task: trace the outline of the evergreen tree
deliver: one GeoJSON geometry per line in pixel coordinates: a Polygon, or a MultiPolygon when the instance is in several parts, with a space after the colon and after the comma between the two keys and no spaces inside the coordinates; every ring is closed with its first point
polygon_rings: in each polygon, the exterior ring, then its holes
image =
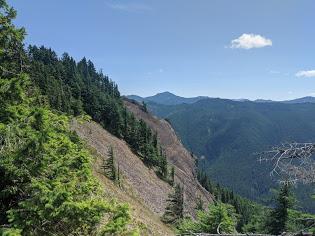
{"type": "Polygon", "coordinates": [[[162,217],[162,221],[168,224],[174,224],[179,222],[183,217],[184,198],[183,197],[183,188],[178,184],[176,184],[174,188],[174,192],[170,194],[167,200],[168,204],[166,207],[164,215],[162,217]]]}
{"type": "Polygon", "coordinates": [[[174,166],[171,167],[170,178],[170,183],[173,187],[174,184],[175,178],[175,170],[174,166]]]}
{"type": "Polygon", "coordinates": [[[16,11],[5,2],[5,0],[0,0],[0,62],[0,74],[1,78],[12,78],[17,76],[24,71],[26,60],[26,55],[24,51],[23,44],[25,33],[24,28],[17,28],[13,25],[12,21],[16,18],[16,11]]]}
{"type": "Polygon", "coordinates": [[[120,188],[121,186],[121,181],[120,168],[119,163],[117,166],[117,182],[119,186],[120,188]]]}
{"type": "Polygon", "coordinates": [[[160,160],[159,166],[160,168],[160,173],[163,179],[167,180],[168,176],[168,166],[167,159],[165,154],[161,152],[159,160],[160,160]]]}
{"type": "Polygon", "coordinates": [[[120,205],[107,203],[102,197],[100,186],[92,174],[91,165],[92,157],[77,136],[67,127],[70,122],[70,118],[50,110],[34,83],[34,79],[29,77],[25,70],[27,63],[24,59],[23,42],[24,30],[15,28],[12,22],[16,15],[16,11],[9,7],[4,0],[0,0],[0,140],[0,235],[86,235],[96,235],[98,230],[104,230],[110,226],[113,233],[123,233],[130,220],[129,212],[127,206],[122,210],[120,205]],[[102,227],[98,227],[100,221],[104,214],[108,214],[108,219],[102,227]]]}
{"type": "Polygon", "coordinates": [[[108,152],[108,158],[103,160],[103,165],[102,167],[104,171],[105,176],[112,180],[112,181],[116,181],[117,177],[117,173],[115,165],[115,159],[114,152],[112,146],[110,146],[108,152]]]}
{"type": "Polygon", "coordinates": [[[157,134],[153,132],[143,120],[137,120],[132,113],[128,112],[120,96],[117,85],[101,72],[97,72],[93,63],[85,58],[76,63],[74,59],[66,53],[59,59],[54,51],[43,47],[29,46],[27,55],[30,62],[30,67],[29,72],[32,78],[53,109],[73,115],[78,115],[86,113],[91,116],[93,120],[99,123],[110,132],[119,138],[123,138],[128,143],[132,149],[143,161],[149,167],[155,169],[163,180],[167,180],[167,164],[164,156],[160,155],[157,134]]]}
{"type": "Polygon", "coordinates": [[[288,211],[291,206],[292,208],[292,197],[290,192],[290,188],[289,184],[283,184],[280,188],[280,190],[276,199],[276,205],[275,207],[271,212],[267,226],[271,234],[278,235],[286,231],[286,224],[288,220],[288,211]]]}

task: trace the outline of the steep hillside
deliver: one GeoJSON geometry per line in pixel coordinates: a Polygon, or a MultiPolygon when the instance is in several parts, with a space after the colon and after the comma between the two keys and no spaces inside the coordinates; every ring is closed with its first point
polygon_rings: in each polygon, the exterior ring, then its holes
{"type": "Polygon", "coordinates": [[[126,108],[134,114],[136,118],[144,120],[149,126],[152,130],[157,131],[159,140],[167,156],[169,162],[175,166],[175,182],[179,182],[180,184],[184,186],[185,202],[185,211],[193,215],[195,211],[196,202],[196,198],[201,197],[205,204],[212,202],[212,196],[200,185],[196,179],[195,164],[195,160],[191,155],[184,147],[176,135],[170,124],[164,120],[160,120],[149,113],[144,112],[139,105],[133,103],[128,101],[124,101],[126,108]]]}
{"type": "MultiPolygon", "coordinates": [[[[213,179],[229,187],[238,193],[251,199],[262,201],[268,204],[270,194],[270,190],[275,184],[276,179],[272,179],[269,175],[270,167],[265,163],[259,164],[254,153],[269,149],[270,146],[277,145],[283,142],[310,142],[315,140],[315,105],[311,103],[295,104],[273,103],[235,102],[235,101],[220,99],[207,99],[191,104],[185,104],[174,106],[169,106],[149,103],[148,108],[156,114],[169,120],[186,147],[195,153],[199,156],[203,156],[206,158],[201,163],[213,179]]],[[[299,189],[296,191],[301,207],[314,212],[314,206],[310,197],[312,189],[308,188],[303,190],[299,189]]]]}
{"type": "Polygon", "coordinates": [[[94,164],[94,174],[108,191],[105,191],[109,196],[129,204],[132,210],[131,212],[140,223],[147,225],[148,229],[146,230],[149,235],[172,235],[175,233],[160,221],[160,217],[163,213],[166,205],[166,200],[167,196],[172,190],[171,186],[157,177],[155,172],[146,167],[140,159],[133,153],[125,142],[117,138],[104,129],[98,124],[92,121],[88,122],[79,122],[73,119],[71,126],[74,131],[78,134],[81,139],[85,140],[87,144],[95,153],[97,158],[94,164]],[[113,147],[117,165],[119,165],[122,177],[122,186],[119,187],[105,177],[101,168],[103,158],[107,158],[109,147],[113,147]]]}

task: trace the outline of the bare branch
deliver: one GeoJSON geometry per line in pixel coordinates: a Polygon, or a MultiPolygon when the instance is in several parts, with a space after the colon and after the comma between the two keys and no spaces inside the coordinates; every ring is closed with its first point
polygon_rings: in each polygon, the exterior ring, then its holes
{"type": "Polygon", "coordinates": [[[274,147],[269,151],[263,152],[259,154],[259,162],[271,162],[273,166],[270,175],[272,176],[276,175],[281,178],[280,182],[292,183],[294,184],[298,182],[307,183],[315,183],[315,161],[314,157],[315,153],[315,143],[289,143],[274,147]]]}

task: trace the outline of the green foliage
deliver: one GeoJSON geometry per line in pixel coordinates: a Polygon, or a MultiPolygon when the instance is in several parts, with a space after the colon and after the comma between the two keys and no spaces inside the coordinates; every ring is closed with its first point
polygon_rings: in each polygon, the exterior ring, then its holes
{"type": "Polygon", "coordinates": [[[289,215],[288,209],[292,207],[292,197],[290,191],[290,187],[287,183],[281,186],[281,187],[277,197],[276,198],[276,204],[275,208],[271,211],[270,216],[267,222],[267,227],[270,233],[276,235],[281,234],[281,233],[286,231],[287,229],[287,223],[289,215]]]}
{"type": "Polygon", "coordinates": [[[261,207],[257,208],[257,210],[252,213],[250,218],[247,223],[242,227],[241,231],[247,233],[268,233],[268,231],[266,228],[266,223],[268,219],[268,217],[270,213],[270,209],[265,208],[261,207]]]}
{"type": "Polygon", "coordinates": [[[99,223],[104,216],[109,219],[104,223],[104,230],[110,228],[112,233],[123,232],[129,223],[128,208],[122,205],[109,203],[103,200],[100,186],[92,174],[91,162],[93,158],[76,135],[69,128],[69,117],[52,112],[45,104],[28,75],[22,72],[24,67],[22,42],[24,30],[17,29],[10,23],[16,14],[14,10],[8,7],[4,0],[0,0],[0,53],[4,53],[0,60],[1,73],[0,81],[0,216],[1,234],[13,236],[18,235],[93,235],[97,233],[99,223]]]}
{"type": "Polygon", "coordinates": [[[167,181],[167,161],[158,144],[157,138],[157,134],[150,129],[143,120],[137,120],[132,113],[128,112],[124,106],[117,85],[101,72],[97,72],[92,62],[84,58],[77,63],[74,59],[67,54],[63,54],[62,58],[58,58],[56,53],[50,49],[43,47],[30,46],[28,49],[28,56],[31,64],[30,71],[31,76],[35,83],[40,89],[41,93],[47,97],[48,102],[53,109],[73,115],[80,115],[86,113],[95,121],[99,123],[106,129],[116,136],[125,140],[136,154],[140,156],[144,163],[151,168],[155,169],[157,173],[162,179],[167,181]]]}
{"type": "Polygon", "coordinates": [[[172,185],[173,186],[175,182],[175,169],[173,165],[171,168],[170,176],[170,180],[169,181],[170,185],[172,185]]]}
{"type": "Polygon", "coordinates": [[[214,204],[210,204],[207,211],[198,211],[196,220],[194,221],[188,218],[184,219],[178,226],[178,231],[181,233],[191,233],[193,232],[198,233],[202,232],[203,233],[209,233],[213,234],[222,233],[229,233],[231,234],[236,233],[236,229],[235,229],[237,222],[238,217],[233,206],[227,204],[219,203],[214,204]]]}
{"type": "MultiPolygon", "coordinates": [[[[27,107],[27,103],[23,103],[19,106],[15,106],[15,110],[19,113],[19,118],[7,123],[1,123],[0,135],[5,141],[1,152],[0,167],[5,176],[1,180],[1,215],[2,223],[9,224],[13,229],[21,230],[23,235],[41,235],[48,232],[59,235],[65,235],[81,233],[87,235],[96,230],[96,226],[104,214],[112,214],[112,211],[120,211],[102,200],[99,187],[91,172],[91,156],[74,134],[68,131],[68,117],[57,115],[44,108],[36,108],[27,107]]],[[[121,230],[122,222],[117,230],[121,230]]]]}
{"type": "MultiPolygon", "coordinates": [[[[216,184],[212,181],[210,179],[206,173],[202,171],[197,171],[197,178],[201,185],[207,190],[214,195],[217,201],[231,205],[235,208],[236,212],[240,217],[237,226],[237,230],[242,231],[242,228],[250,222],[256,216],[258,212],[264,211],[264,208],[261,206],[236,194],[232,191],[226,188],[222,187],[218,184],[216,184]]],[[[242,232],[247,232],[246,230],[242,232]]]]}
{"type": "Polygon", "coordinates": [[[164,213],[162,217],[162,221],[165,223],[170,224],[175,224],[179,222],[183,217],[183,207],[184,202],[183,195],[183,191],[182,187],[178,184],[177,183],[174,187],[174,192],[169,194],[169,196],[167,200],[168,204],[167,205],[164,213]]]}
{"type": "Polygon", "coordinates": [[[118,176],[115,164],[115,160],[114,153],[112,146],[111,146],[108,151],[108,158],[104,159],[102,168],[103,168],[105,176],[106,176],[113,181],[116,181],[118,176]]]}
{"type": "Polygon", "coordinates": [[[0,74],[1,78],[10,78],[15,77],[19,73],[23,71],[24,65],[25,54],[23,48],[23,41],[25,34],[24,28],[17,28],[13,25],[12,20],[14,20],[16,16],[16,11],[11,7],[9,7],[5,0],[1,0],[0,3],[0,74]]]}
{"type": "Polygon", "coordinates": [[[129,223],[130,219],[129,209],[127,205],[118,205],[116,209],[113,212],[110,218],[110,220],[105,227],[103,227],[101,231],[101,235],[110,235],[115,234],[117,235],[125,233],[126,229],[126,225],[129,223]]]}
{"type": "Polygon", "coordinates": [[[288,212],[288,219],[286,225],[287,232],[297,232],[302,231],[307,232],[311,232],[315,233],[315,215],[308,214],[300,212],[295,210],[289,209],[288,212]]]}

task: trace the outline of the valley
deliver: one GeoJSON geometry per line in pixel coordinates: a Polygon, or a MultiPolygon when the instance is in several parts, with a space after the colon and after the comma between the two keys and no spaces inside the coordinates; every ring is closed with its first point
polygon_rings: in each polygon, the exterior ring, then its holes
{"type": "MultiPolygon", "coordinates": [[[[270,197],[277,181],[277,176],[269,176],[271,167],[268,163],[259,163],[257,154],[267,150],[271,147],[282,143],[299,142],[312,142],[315,138],[315,123],[313,118],[315,114],[315,105],[307,101],[300,103],[267,102],[267,103],[244,101],[240,102],[226,99],[207,98],[187,105],[182,99],[180,104],[174,105],[165,105],[163,99],[152,102],[147,102],[148,109],[154,114],[169,121],[183,143],[188,149],[199,157],[199,167],[209,174],[212,179],[240,194],[245,197],[270,205],[270,197]]],[[[311,212],[315,210],[311,196],[314,190],[312,186],[308,187],[300,185],[295,191],[299,201],[298,206],[311,212]]]]}

